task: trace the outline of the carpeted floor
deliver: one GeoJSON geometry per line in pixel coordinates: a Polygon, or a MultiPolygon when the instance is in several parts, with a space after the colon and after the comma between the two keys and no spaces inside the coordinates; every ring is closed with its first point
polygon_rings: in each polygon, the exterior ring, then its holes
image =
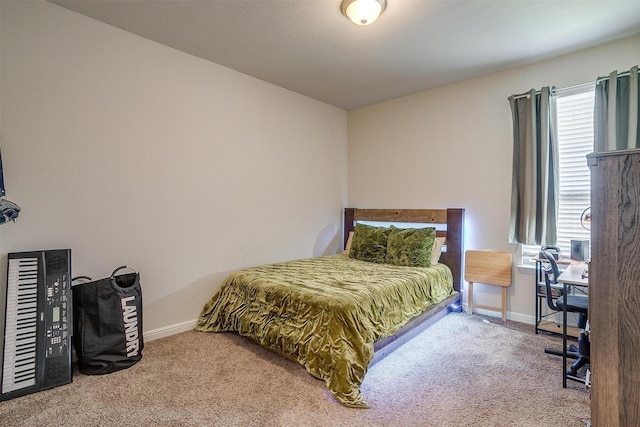
{"type": "Polygon", "coordinates": [[[340,406],[331,397],[322,382],[312,377],[300,366],[260,347],[248,340],[233,334],[211,334],[187,332],[148,343],[138,364],[126,370],[103,376],[86,376],[76,372],[73,383],[50,390],[0,403],[0,426],[35,426],[52,425],[85,426],[430,426],[585,426],[589,416],[589,392],[576,382],[567,389],[561,387],[561,360],[543,353],[544,347],[559,345],[557,339],[532,333],[532,326],[462,314],[450,314],[370,369],[361,390],[372,409],[351,409],[340,406]]]}

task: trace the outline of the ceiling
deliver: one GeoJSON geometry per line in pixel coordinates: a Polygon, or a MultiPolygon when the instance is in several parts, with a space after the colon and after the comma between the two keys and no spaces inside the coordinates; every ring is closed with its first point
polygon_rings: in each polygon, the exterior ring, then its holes
{"type": "Polygon", "coordinates": [[[582,49],[640,32],[640,0],[387,0],[387,9],[375,23],[364,27],[354,25],[339,12],[341,0],[48,0],[53,3],[130,32],[346,110],[410,94],[503,69],[535,62],[582,49]]]}

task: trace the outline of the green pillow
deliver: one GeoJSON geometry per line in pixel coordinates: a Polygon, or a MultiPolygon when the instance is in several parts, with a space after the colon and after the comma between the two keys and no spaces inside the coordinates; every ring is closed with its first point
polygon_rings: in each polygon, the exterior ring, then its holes
{"type": "Polygon", "coordinates": [[[436,228],[402,229],[394,227],[388,238],[386,263],[400,266],[427,267],[431,265],[431,254],[436,235],[436,228]]]}
{"type": "Polygon", "coordinates": [[[379,263],[385,263],[387,252],[387,240],[392,228],[378,227],[356,223],[349,255],[352,258],[364,261],[379,263]]]}

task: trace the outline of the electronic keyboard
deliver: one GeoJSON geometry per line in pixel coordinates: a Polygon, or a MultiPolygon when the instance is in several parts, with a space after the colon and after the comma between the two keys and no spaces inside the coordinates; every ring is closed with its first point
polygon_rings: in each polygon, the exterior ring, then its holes
{"type": "Polygon", "coordinates": [[[69,383],[72,379],[72,350],[71,341],[72,337],[71,276],[71,250],[62,249],[8,254],[6,303],[0,400],[6,400],[69,383]]]}

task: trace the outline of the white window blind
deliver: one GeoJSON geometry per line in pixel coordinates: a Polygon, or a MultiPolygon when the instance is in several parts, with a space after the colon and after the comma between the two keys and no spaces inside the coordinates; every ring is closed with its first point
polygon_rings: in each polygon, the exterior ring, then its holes
{"type": "MultiPolygon", "coordinates": [[[[590,173],[586,160],[586,155],[593,152],[594,140],[593,124],[594,96],[594,84],[589,84],[570,89],[561,89],[557,91],[557,110],[559,161],[559,198],[558,205],[559,209],[557,226],[558,244],[564,255],[570,256],[570,240],[590,240],[590,232],[582,226],[580,221],[582,212],[590,206],[590,173]]],[[[522,258],[523,264],[529,263],[531,258],[537,255],[540,247],[523,245],[522,250],[522,258]]]]}
{"type": "Polygon", "coordinates": [[[586,155],[593,152],[594,140],[593,122],[594,98],[594,89],[593,85],[579,87],[573,90],[558,91],[557,96],[558,139],[559,151],[559,209],[557,230],[558,234],[558,245],[566,255],[570,255],[570,240],[590,240],[590,232],[582,226],[580,220],[582,212],[590,206],[590,172],[587,164],[586,155]]]}

